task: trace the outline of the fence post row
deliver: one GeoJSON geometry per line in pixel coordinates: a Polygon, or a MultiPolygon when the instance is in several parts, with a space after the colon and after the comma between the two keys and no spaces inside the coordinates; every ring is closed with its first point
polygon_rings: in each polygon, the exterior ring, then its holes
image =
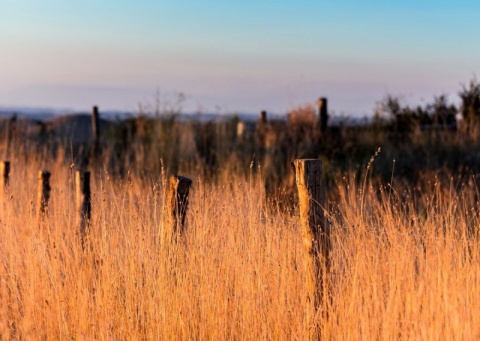
{"type": "MultiPolygon", "coordinates": [[[[306,270],[308,278],[308,295],[309,300],[313,305],[309,311],[307,317],[311,326],[314,321],[315,312],[321,307],[323,298],[323,293],[326,286],[326,279],[323,278],[323,271],[328,269],[328,264],[330,244],[330,231],[325,219],[324,208],[325,210],[325,196],[322,175],[322,161],[315,159],[296,159],[293,164],[295,172],[297,189],[298,189],[300,209],[300,218],[303,238],[306,251],[306,270]]],[[[313,331],[316,340],[319,331],[313,331]]]]}
{"type": "Polygon", "coordinates": [[[46,170],[40,170],[38,173],[38,186],[37,207],[37,211],[38,219],[39,223],[48,212],[48,207],[50,196],[51,187],[50,186],[50,179],[51,173],[46,170]]]}
{"type": "MultiPolygon", "coordinates": [[[[171,176],[169,183],[170,184],[166,207],[166,213],[165,228],[168,239],[174,238],[183,232],[185,225],[185,221],[188,205],[188,197],[190,188],[192,184],[192,180],[186,177],[180,176],[171,176]]],[[[91,219],[91,213],[92,209],[91,200],[90,177],[91,173],[88,171],[75,171],[75,196],[77,217],[76,218],[78,228],[83,245],[91,219]]],[[[47,170],[39,170],[38,175],[37,204],[37,219],[39,223],[48,212],[48,208],[51,190],[50,181],[51,173],[47,170]]],[[[10,162],[4,161],[0,163],[0,190],[4,196],[8,185],[10,170],[10,162]]]]}
{"type": "Polygon", "coordinates": [[[79,228],[80,235],[82,242],[82,246],[86,235],[88,226],[90,222],[91,216],[91,202],[90,179],[90,172],[88,171],[82,172],[77,170],[75,175],[76,197],[77,220],[77,225],[79,228]]]}
{"type": "Polygon", "coordinates": [[[0,183],[0,194],[2,197],[5,196],[7,187],[8,187],[9,182],[10,168],[10,162],[8,161],[2,161],[4,162],[0,162],[0,178],[1,176],[0,183]]]}
{"type": "Polygon", "coordinates": [[[188,197],[190,188],[192,184],[192,180],[186,177],[180,176],[171,176],[169,180],[169,190],[166,205],[166,220],[164,224],[164,240],[168,242],[177,240],[178,236],[184,232],[186,215],[188,206],[188,197]]]}

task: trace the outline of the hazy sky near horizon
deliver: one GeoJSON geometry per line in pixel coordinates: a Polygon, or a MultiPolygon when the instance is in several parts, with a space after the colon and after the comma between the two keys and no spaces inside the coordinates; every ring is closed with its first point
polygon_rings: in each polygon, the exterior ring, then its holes
{"type": "Polygon", "coordinates": [[[0,106],[33,106],[87,110],[94,104],[106,109],[116,109],[135,112],[140,104],[147,106],[154,102],[158,92],[163,107],[176,102],[176,94],[183,93],[187,97],[182,104],[185,111],[221,112],[257,112],[261,110],[283,113],[293,107],[314,102],[320,96],[329,97],[329,109],[337,114],[363,115],[372,113],[376,102],[388,93],[401,96],[407,103],[420,104],[431,101],[432,97],[444,93],[454,102],[461,87],[480,72],[480,1],[466,0],[343,1],[283,0],[204,1],[186,0],[167,1],[141,0],[68,1],[64,0],[0,0],[0,106]]]}

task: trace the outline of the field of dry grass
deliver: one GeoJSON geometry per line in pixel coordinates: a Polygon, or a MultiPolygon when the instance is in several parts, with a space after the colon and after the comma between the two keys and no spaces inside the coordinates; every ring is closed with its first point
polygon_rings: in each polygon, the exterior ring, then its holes
{"type": "MultiPolygon", "coordinates": [[[[187,220],[187,232],[179,244],[167,247],[162,240],[165,176],[139,179],[118,180],[103,172],[95,172],[92,178],[93,212],[88,247],[82,250],[75,224],[73,170],[61,162],[50,164],[52,192],[49,214],[44,223],[38,224],[36,218],[36,173],[46,165],[34,160],[13,160],[9,192],[0,207],[0,339],[176,340],[306,340],[312,326],[307,324],[307,290],[298,209],[267,199],[260,174],[247,177],[235,176],[211,183],[187,173],[194,181],[187,220]]],[[[478,244],[478,192],[474,180],[464,185],[442,185],[433,179],[421,192],[405,188],[385,188],[367,182],[359,186],[352,176],[337,179],[336,187],[326,196],[330,199],[327,213],[332,229],[332,260],[329,278],[329,293],[321,311],[316,312],[316,321],[324,340],[472,340],[480,338],[480,248],[478,244]]]]}

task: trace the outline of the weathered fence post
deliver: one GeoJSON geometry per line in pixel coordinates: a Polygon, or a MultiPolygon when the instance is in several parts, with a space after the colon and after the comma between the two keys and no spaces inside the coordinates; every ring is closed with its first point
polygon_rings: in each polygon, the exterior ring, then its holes
{"type": "Polygon", "coordinates": [[[48,207],[50,196],[51,187],[50,186],[50,179],[51,173],[46,170],[40,170],[38,173],[38,185],[37,208],[37,218],[38,222],[41,222],[46,214],[48,214],[48,207]]]}
{"type": "Polygon", "coordinates": [[[91,202],[90,179],[90,172],[88,171],[85,172],[77,171],[75,176],[76,194],[77,223],[79,229],[81,240],[83,245],[84,241],[90,221],[91,217],[91,202]]]}
{"type": "Polygon", "coordinates": [[[328,102],[327,98],[323,97],[322,97],[317,100],[317,102],[319,113],[319,125],[320,131],[322,134],[326,132],[328,120],[328,102]]]}
{"type": "Polygon", "coordinates": [[[9,184],[10,166],[10,162],[8,161],[2,161],[4,162],[0,162],[0,196],[3,197],[6,195],[6,190],[9,184]]]}
{"type": "Polygon", "coordinates": [[[93,106],[92,113],[92,135],[93,139],[92,154],[93,159],[96,160],[99,156],[101,151],[100,148],[100,132],[99,119],[99,115],[98,106],[93,106]]]}
{"type": "Polygon", "coordinates": [[[167,198],[164,227],[164,239],[167,243],[178,240],[178,236],[184,232],[185,219],[188,206],[188,197],[190,188],[192,184],[192,180],[182,176],[171,176],[169,180],[169,190],[167,198]]]}
{"type": "MultiPolygon", "coordinates": [[[[300,216],[304,245],[307,252],[306,261],[306,268],[308,279],[308,295],[309,302],[313,305],[307,315],[309,326],[315,326],[314,318],[315,314],[322,305],[323,293],[326,286],[326,278],[323,278],[324,270],[327,270],[328,265],[330,242],[330,232],[325,219],[324,208],[325,210],[325,196],[322,175],[322,161],[315,159],[296,159],[293,164],[295,171],[300,207],[300,216]]],[[[319,334],[319,329],[312,327],[313,339],[317,339],[319,334]]]]}

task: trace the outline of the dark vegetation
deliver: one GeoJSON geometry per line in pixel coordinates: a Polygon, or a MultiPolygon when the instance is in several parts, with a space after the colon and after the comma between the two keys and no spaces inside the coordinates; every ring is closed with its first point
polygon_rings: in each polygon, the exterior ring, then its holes
{"type": "Polygon", "coordinates": [[[113,121],[100,120],[101,136],[99,155],[92,155],[91,118],[86,115],[60,117],[47,122],[27,122],[13,118],[3,121],[2,128],[4,138],[3,153],[5,159],[37,157],[48,164],[49,160],[63,158],[66,165],[94,168],[125,180],[131,174],[146,178],[156,177],[163,172],[179,173],[212,181],[228,178],[233,173],[248,177],[252,174],[261,174],[268,193],[277,194],[293,189],[293,172],[290,165],[295,158],[319,158],[323,160],[328,185],[332,186],[342,173],[357,172],[360,180],[367,172],[384,182],[406,183],[413,188],[427,177],[436,177],[447,181],[472,179],[480,170],[480,85],[474,78],[459,91],[460,107],[448,103],[446,95],[436,97],[433,103],[413,108],[403,104],[398,97],[388,95],[379,104],[373,120],[369,124],[357,125],[343,123],[322,130],[317,108],[310,106],[301,107],[288,113],[286,120],[263,120],[261,115],[257,123],[241,122],[237,116],[220,121],[180,120],[178,110],[153,113],[142,112],[129,119],[113,121]],[[367,166],[376,152],[375,161],[367,166]]]}

